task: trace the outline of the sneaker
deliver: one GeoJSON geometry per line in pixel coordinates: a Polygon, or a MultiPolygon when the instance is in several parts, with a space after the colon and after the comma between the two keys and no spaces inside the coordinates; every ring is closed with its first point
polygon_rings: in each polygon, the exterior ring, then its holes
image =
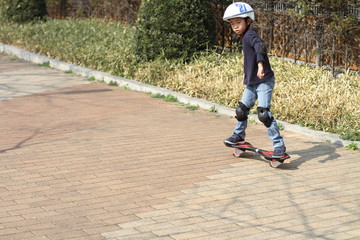
{"type": "Polygon", "coordinates": [[[282,158],[285,154],[286,150],[287,149],[282,147],[280,148],[276,148],[274,149],[272,157],[275,158],[282,158]]]}
{"type": "Polygon", "coordinates": [[[245,140],[243,138],[236,134],[233,134],[232,136],[224,140],[224,143],[227,144],[240,144],[245,143],[245,140]]]}

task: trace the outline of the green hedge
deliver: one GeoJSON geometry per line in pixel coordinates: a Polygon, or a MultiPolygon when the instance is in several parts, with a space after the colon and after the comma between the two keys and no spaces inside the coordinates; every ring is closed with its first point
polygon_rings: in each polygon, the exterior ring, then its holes
{"type": "Polygon", "coordinates": [[[15,0],[17,1],[11,0],[1,0],[0,4],[1,12],[2,17],[8,20],[16,22],[25,22],[34,20],[43,19],[47,14],[46,5],[45,0],[15,0]]]}
{"type": "Polygon", "coordinates": [[[159,57],[170,58],[180,58],[189,59],[196,51],[203,50],[215,43],[216,34],[215,31],[215,21],[214,13],[210,1],[200,0],[150,0],[146,1],[142,1],[136,26],[135,47],[135,53],[139,60],[152,60],[159,57]]]}
{"type": "MultiPolygon", "coordinates": [[[[0,42],[13,45],[54,58],[143,82],[148,83],[218,103],[222,105],[235,107],[245,86],[241,83],[243,76],[243,56],[239,54],[224,54],[210,53],[198,54],[185,64],[178,60],[159,59],[149,62],[137,62],[133,54],[131,45],[134,41],[135,27],[94,19],[83,19],[79,20],[68,19],[64,20],[52,20],[27,24],[21,24],[6,22],[0,25],[0,42]]],[[[360,109],[357,104],[360,98],[360,76],[349,72],[333,78],[330,72],[323,69],[297,64],[271,57],[270,61],[276,76],[276,84],[272,104],[272,111],[277,119],[323,131],[340,134],[345,140],[360,141],[359,131],[360,127],[360,109]]]]}

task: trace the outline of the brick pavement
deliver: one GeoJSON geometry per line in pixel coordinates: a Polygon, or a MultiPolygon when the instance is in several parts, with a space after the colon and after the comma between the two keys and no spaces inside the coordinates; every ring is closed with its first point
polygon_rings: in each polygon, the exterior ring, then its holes
{"type": "MultiPolygon", "coordinates": [[[[359,151],[350,151],[290,132],[283,131],[291,159],[279,169],[273,169],[256,155],[247,152],[240,158],[232,157],[230,149],[223,146],[222,139],[231,133],[234,123],[234,119],[201,110],[191,111],[177,103],[167,103],[142,93],[85,81],[81,78],[50,69],[0,56],[0,83],[6,99],[0,102],[1,123],[0,154],[0,239],[218,239],[360,239],[360,180],[359,151]],[[16,83],[12,80],[15,74],[21,72],[16,83]],[[52,79],[66,79],[67,85],[52,79]]],[[[247,140],[262,148],[267,148],[271,146],[263,126],[250,124],[247,140]]]]}

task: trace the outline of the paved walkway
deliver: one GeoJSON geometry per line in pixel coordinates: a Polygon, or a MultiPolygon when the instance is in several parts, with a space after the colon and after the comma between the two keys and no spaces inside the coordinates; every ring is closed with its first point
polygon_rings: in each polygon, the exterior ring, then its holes
{"type": "MultiPolygon", "coordinates": [[[[240,158],[232,157],[232,150],[223,145],[222,140],[232,132],[234,119],[201,110],[189,110],[177,103],[168,103],[142,93],[90,82],[82,78],[0,55],[0,133],[0,239],[112,239],[217,239],[332,239],[360,239],[360,151],[350,151],[297,134],[283,131],[291,158],[279,169],[274,169],[254,153],[246,153],[240,158]]],[[[249,126],[247,140],[262,148],[272,148],[263,126],[253,124],[249,126]]]]}

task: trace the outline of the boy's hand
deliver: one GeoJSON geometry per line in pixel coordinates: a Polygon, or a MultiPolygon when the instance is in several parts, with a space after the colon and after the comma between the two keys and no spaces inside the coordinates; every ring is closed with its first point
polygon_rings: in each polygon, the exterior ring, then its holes
{"type": "Polygon", "coordinates": [[[265,75],[264,71],[263,62],[259,62],[258,65],[258,70],[257,75],[259,79],[262,79],[265,75]]]}

